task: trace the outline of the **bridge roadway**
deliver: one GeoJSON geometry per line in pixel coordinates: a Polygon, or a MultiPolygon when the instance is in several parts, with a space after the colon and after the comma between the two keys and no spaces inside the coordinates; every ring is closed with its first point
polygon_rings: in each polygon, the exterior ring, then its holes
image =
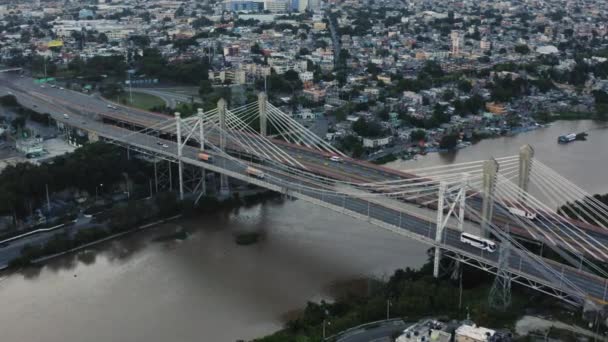
{"type": "MultiPolygon", "coordinates": [[[[26,106],[33,107],[41,111],[56,114],[64,113],[77,114],[83,114],[91,120],[101,116],[135,124],[144,127],[149,127],[169,119],[166,115],[141,110],[124,106],[117,105],[98,96],[56,88],[34,84],[33,79],[26,77],[19,77],[15,74],[5,73],[0,75],[0,89],[16,94],[21,102],[26,106]],[[108,105],[117,106],[118,110],[110,109],[108,105]]],[[[329,166],[326,157],[315,152],[283,144],[283,147],[291,153],[299,155],[305,159],[305,163],[316,172],[326,176],[341,180],[366,182],[408,178],[408,175],[378,166],[353,160],[347,160],[342,164],[329,166]]],[[[601,228],[573,220],[572,223],[603,243],[608,245],[608,232],[601,228]]],[[[501,210],[495,210],[494,218],[497,224],[502,225],[509,222],[512,233],[528,238],[532,237],[527,231],[519,226],[509,218],[501,214],[501,210]]],[[[468,204],[479,211],[481,205],[480,199],[474,196],[469,199],[468,204]]],[[[571,232],[567,232],[564,239],[571,240],[581,239],[571,232]]],[[[538,222],[541,227],[545,222],[538,222]]]]}
{"type": "MultiPolygon", "coordinates": [[[[278,171],[273,171],[274,165],[266,163],[255,167],[265,168],[266,176],[263,180],[246,175],[244,162],[226,158],[216,154],[213,164],[203,162],[197,159],[198,148],[190,146],[183,146],[183,163],[204,168],[208,170],[225,174],[230,177],[289,195],[365,221],[408,237],[431,246],[436,246],[435,237],[435,222],[427,217],[391,206],[374,202],[373,198],[363,198],[341,195],[335,188],[312,183],[308,179],[278,171]]],[[[513,251],[509,259],[509,270],[512,274],[513,281],[574,303],[576,295],[569,290],[565,282],[573,283],[591,298],[602,300],[607,300],[608,280],[546,259],[542,260],[553,269],[553,277],[539,271],[532,259],[532,255],[519,251],[523,256],[513,251]]],[[[157,138],[98,122],[82,121],[77,116],[66,119],[57,114],[55,118],[80,128],[95,131],[100,137],[172,160],[176,158],[177,144],[167,140],[168,149],[158,145],[157,138]]],[[[445,251],[447,256],[494,273],[499,252],[490,253],[460,242],[460,231],[452,227],[446,227],[442,242],[439,246],[445,251]]]]}
{"type": "MultiPolygon", "coordinates": [[[[83,114],[89,119],[95,119],[101,116],[123,122],[128,122],[143,127],[149,127],[172,118],[167,115],[145,111],[115,104],[96,95],[89,95],[77,92],[52,88],[48,85],[42,88],[27,77],[19,77],[13,74],[0,74],[0,88],[18,95],[20,101],[27,106],[36,106],[38,110],[56,114],[62,113],[83,114]],[[118,107],[118,111],[107,107],[109,104],[118,107]]],[[[348,159],[342,164],[329,165],[326,156],[317,152],[283,144],[283,148],[292,154],[301,156],[308,167],[322,175],[340,180],[365,182],[402,179],[409,178],[407,174],[367,163],[348,159]]],[[[522,228],[499,210],[495,209],[494,221],[500,226],[509,223],[512,233],[528,239],[532,237],[526,229],[522,228]]],[[[575,225],[608,246],[608,233],[602,228],[576,221],[569,222],[575,225]]],[[[477,210],[481,208],[480,197],[474,196],[468,199],[468,205],[477,210]]],[[[564,239],[571,242],[581,238],[572,232],[564,232],[564,239]]],[[[539,220],[538,224],[541,230],[546,222],[539,220]]],[[[557,240],[558,243],[563,244],[562,241],[557,240]]]]}
{"type": "MultiPolygon", "coordinates": [[[[434,245],[434,221],[407,213],[359,198],[339,196],[334,193],[319,193],[310,189],[297,187],[297,183],[289,183],[295,176],[291,175],[289,179],[282,179],[278,177],[269,178],[264,182],[245,176],[243,166],[226,160],[226,170],[198,161],[195,156],[196,149],[187,146],[184,150],[186,163],[205,167],[210,170],[227,173],[230,169],[229,176],[280,191],[286,192],[314,203],[322,205],[349,215],[365,219],[375,224],[398,232],[430,245],[434,245]]],[[[38,89],[22,79],[15,84],[0,77],[0,86],[7,91],[19,92],[18,99],[28,105],[38,104],[40,110],[50,112],[57,121],[69,121],[70,125],[97,132],[100,136],[112,139],[117,139],[131,132],[90,120],[93,115],[103,112],[147,125],[151,125],[166,120],[168,116],[122,107],[119,111],[108,110],[106,101],[93,96],[65,90],[46,88],[38,89]],[[70,112],[70,119],[66,120],[62,117],[62,112],[70,112]],[[83,117],[78,117],[78,113],[85,113],[83,117]]],[[[465,257],[464,261],[489,270],[495,265],[498,253],[488,253],[460,243],[458,231],[451,228],[446,230],[444,248],[458,258],[465,257]]],[[[606,300],[606,280],[566,266],[547,261],[561,274],[595,298],[606,300]]],[[[338,171],[350,177],[363,177],[368,180],[382,180],[404,178],[395,171],[355,161],[348,161],[343,164],[326,167],[334,172],[338,171]]],[[[547,287],[548,292],[561,290],[561,284],[554,284],[525,260],[514,254],[510,259],[511,271],[518,277],[513,280],[531,286],[526,278],[547,287]]],[[[169,141],[170,149],[163,149],[156,144],[156,139],[138,134],[132,134],[129,139],[145,139],[138,146],[143,149],[171,157],[170,151],[176,151],[175,145],[169,141]]],[[[328,166],[324,156],[311,157],[319,167],[328,166]]],[[[300,179],[301,184],[307,180],[300,179]]],[[[303,155],[309,154],[298,152],[303,155]]]]}

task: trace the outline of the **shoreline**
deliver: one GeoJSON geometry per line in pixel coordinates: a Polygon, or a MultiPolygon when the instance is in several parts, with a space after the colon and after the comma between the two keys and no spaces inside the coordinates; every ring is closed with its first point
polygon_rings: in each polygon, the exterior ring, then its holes
{"type": "Polygon", "coordinates": [[[145,224],[127,231],[122,232],[111,235],[73,248],[65,251],[42,257],[35,259],[31,261],[32,264],[37,265],[49,260],[68,254],[96,245],[130,234],[150,228],[175,220],[179,218],[183,217],[183,214],[180,214],[169,217],[145,224]]]}
{"type": "MultiPolygon", "coordinates": [[[[64,251],[34,259],[30,261],[31,265],[38,265],[49,260],[65,255],[96,245],[130,234],[150,228],[154,227],[161,224],[169,222],[182,217],[184,214],[180,214],[172,216],[142,225],[127,231],[121,232],[93,241],[84,244],[64,251]]],[[[10,262],[0,266],[0,271],[6,271],[12,269],[10,262]]]]}

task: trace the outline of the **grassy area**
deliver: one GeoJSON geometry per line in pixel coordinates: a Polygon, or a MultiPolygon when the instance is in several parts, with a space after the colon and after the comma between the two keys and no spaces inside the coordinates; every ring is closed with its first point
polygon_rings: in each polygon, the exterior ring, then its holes
{"type": "Polygon", "coordinates": [[[119,98],[119,102],[122,104],[146,110],[149,110],[154,107],[159,107],[165,105],[165,102],[160,98],[156,96],[150,94],[135,92],[132,93],[132,98],[133,102],[131,104],[130,99],[129,92],[124,92],[119,98]]]}

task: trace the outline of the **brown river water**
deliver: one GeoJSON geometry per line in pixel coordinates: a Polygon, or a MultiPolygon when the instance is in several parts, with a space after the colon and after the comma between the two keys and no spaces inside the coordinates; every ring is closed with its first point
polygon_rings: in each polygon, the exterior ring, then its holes
{"type": "MultiPolygon", "coordinates": [[[[426,259],[426,247],[405,238],[342,215],[299,201],[284,201],[259,205],[224,216],[177,221],[118,239],[75,254],[54,259],[39,269],[0,274],[0,341],[21,342],[148,341],[232,341],[262,336],[281,328],[287,314],[303,307],[308,300],[332,299],[336,294],[336,284],[367,277],[386,277],[399,267],[419,267],[426,259]],[[234,242],[234,234],[243,231],[261,231],[264,238],[256,245],[240,246],[234,242]],[[192,234],[183,241],[161,238],[176,231],[180,226],[192,234]]],[[[608,192],[605,169],[608,163],[608,130],[590,121],[558,122],[550,127],[510,137],[487,140],[452,154],[430,154],[415,161],[395,161],[388,166],[402,169],[469,161],[515,154],[523,143],[531,143],[535,148],[537,158],[590,192],[608,192]],[[589,141],[560,145],[556,143],[557,135],[589,130],[589,141]]]]}

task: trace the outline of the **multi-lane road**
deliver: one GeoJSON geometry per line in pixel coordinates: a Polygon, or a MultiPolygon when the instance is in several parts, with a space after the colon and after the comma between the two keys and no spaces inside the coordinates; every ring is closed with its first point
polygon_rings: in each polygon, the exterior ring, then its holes
{"type": "MultiPolygon", "coordinates": [[[[373,223],[406,235],[430,245],[435,245],[435,225],[434,220],[404,204],[401,208],[362,196],[346,196],[324,184],[311,182],[309,178],[292,173],[286,173],[274,164],[260,164],[267,174],[263,180],[247,176],[245,162],[217,155],[212,165],[197,159],[198,147],[184,146],[183,159],[185,163],[223,173],[229,176],[289,194],[338,211],[367,220],[373,223]]],[[[172,158],[176,157],[177,145],[171,141],[166,141],[166,148],[158,144],[158,138],[129,131],[112,125],[108,125],[99,120],[99,115],[107,115],[142,126],[151,126],[172,118],[165,115],[119,106],[115,110],[107,105],[116,105],[95,95],[89,95],[47,86],[41,87],[28,78],[5,74],[0,76],[0,94],[13,93],[23,105],[49,113],[57,120],[81,129],[96,133],[101,137],[172,158]]],[[[528,279],[552,289],[572,292],[565,283],[570,282],[594,298],[606,300],[606,279],[546,260],[549,267],[546,271],[528,254],[520,251],[511,255],[509,262],[511,272],[524,282],[528,279]]],[[[282,146],[313,172],[336,179],[369,182],[391,179],[404,179],[411,176],[397,171],[349,159],[342,163],[331,164],[323,154],[293,146],[282,146]]],[[[488,265],[496,265],[498,252],[490,253],[460,242],[460,232],[452,226],[445,230],[441,245],[444,249],[482,262],[488,265]]]]}

